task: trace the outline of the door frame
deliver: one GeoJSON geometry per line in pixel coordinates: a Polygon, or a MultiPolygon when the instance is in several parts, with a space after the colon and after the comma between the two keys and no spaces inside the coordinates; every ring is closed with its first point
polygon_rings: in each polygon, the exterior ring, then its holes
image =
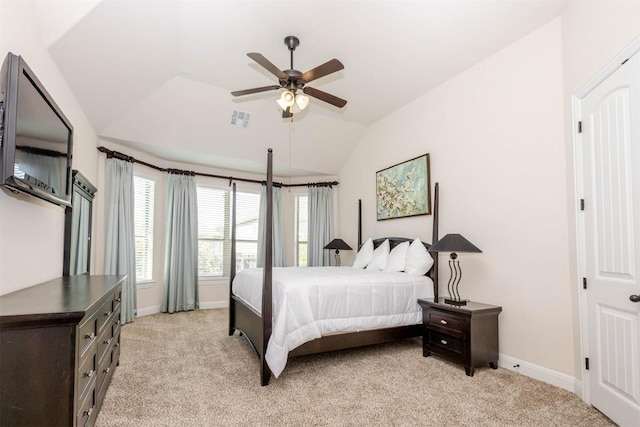
{"type": "Polygon", "coordinates": [[[578,290],[578,301],[580,336],[580,347],[581,381],[577,391],[579,395],[586,403],[591,404],[590,388],[589,386],[591,379],[584,363],[585,359],[588,355],[588,340],[589,334],[588,327],[587,294],[583,290],[583,277],[586,277],[586,268],[585,239],[586,231],[584,215],[580,208],[580,199],[584,198],[584,191],[583,184],[584,180],[582,140],[582,135],[578,129],[578,122],[582,120],[582,101],[587,95],[612,74],[629,58],[636,54],[640,54],[640,36],[638,36],[571,96],[572,117],[571,122],[573,141],[574,185],[574,192],[575,196],[574,205],[576,231],[576,248],[577,274],[575,286],[578,290]]]}

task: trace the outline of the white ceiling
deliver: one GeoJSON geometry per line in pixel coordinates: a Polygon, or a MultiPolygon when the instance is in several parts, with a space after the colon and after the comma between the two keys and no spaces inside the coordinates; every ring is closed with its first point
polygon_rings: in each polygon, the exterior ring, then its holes
{"type": "Polygon", "coordinates": [[[100,136],[169,159],[248,172],[264,172],[266,148],[273,148],[277,175],[306,176],[337,175],[366,127],[562,13],[567,0],[437,0],[415,1],[388,0],[372,1],[166,0],[37,0],[42,35],[52,56],[100,136]],[[301,41],[294,54],[294,68],[303,72],[336,57],[346,68],[309,85],[349,101],[343,110],[313,99],[306,111],[294,116],[293,123],[281,117],[276,91],[234,98],[229,91],[277,84],[277,79],[246,56],[247,52],[259,52],[281,69],[289,69],[289,53],[282,39],[295,34],[301,41]],[[252,113],[249,129],[239,129],[229,125],[233,109],[252,113]]]}

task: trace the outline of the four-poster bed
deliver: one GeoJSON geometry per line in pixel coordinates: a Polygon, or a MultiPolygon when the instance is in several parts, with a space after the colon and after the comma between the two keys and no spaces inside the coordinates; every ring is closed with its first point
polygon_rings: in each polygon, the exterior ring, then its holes
{"type": "MultiPolygon", "coordinates": [[[[322,319],[325,329],[319,328],[311,321],[301,327],[310,333],[301,338],[296,329],[294,338],[287,342],[295,342],[290,351],[284,346],[284,362],[273,355],[277,352],[272,349],[269,356],[267,350],[274,327],[274,303],[277,318],[287,317],[281,300],[274,301],[274,278],[272,246],[272,222],[273,214],[272,191],[273,185],[272,152],[269,148],[267,163],[266,195],[267,199],[265,253],[264,268],[241,272],[235,285],[236,273],[235,244],[235,220],[232,224],[231,237],[231,258],[229,304],[229,335],[233,335],[236,330],[245,335],[251,345],[259,356],[261,385],[267,385],[271,376],[270,366],[277,366],[273,374],[278,375],[286,363],[286,356],[297,356],[369,345],[422,335],[420,310],[415,297],[438,297],[437,288],[437,253],[424,254],[433,258],[433,266],[425,276],[411,277],[405,273],[394,273],[374,272],[346,267],[332,267],[286,268],[276,271],[276,298],[290,298],[288,311],[300,311],[299,318],[294,319],[298,327],[301,318],[313,317],[321,303],[311,304],[294,298],[300,293],[294,287],[297,281],[304,281],[299,277],[306,271],[312,277],[313,285],[304,285],[312,290],[314,298],[329,288],[331,292],[338,292],[334,282],[345,280],[345,276],[359,276],[359,280],[371,283],[358,283],[358,290],[365,288],[361,295],[372,300],[389,299],[381,303],[386,307],[373,309],[382,314],[379,319],[373,316],[351,322],[353,328],[341,329],[341,319],[322,319]],[[252,304],[245,294],[234,291],[234,287],[252,282],[246,278],[253,275],[253,283],[259,274],[262,279],[252,304]],[[388,301],[394,301],[393,305],[416,306],[419,313],[396,313],[388,301]],[[300,306],[316,306],[316,311],[301,311],[300,306]],[[318,330],[331,331],[327,335],[320,334],[318,330]],[[326,278],[325,274],[335,274],[326,278]],[[367,326],[373,323],[380,326],[367,326]]],[[[438,184],[436,184],[434,195],[433,226],[433,242],[438,240],[438,184]]],[[[391,248],[414,239],[393,237],[376,239],[372,242],[376,248],[388,239],[391,248]]],[[[344,294],[334,293],[332,297],[341,301],[352,295],[354,287],[344,294]]],[[[283,324],[275,324],[275,338],[281,339],[283,324]]],[[[361,248],[361,208],[359,208],[358,248],[361,248]]],[[[235,184],[233,184],[233,195],[232,214],[235,219],[235,184]]],[[[372,301],[366,299],[365,307],[372,301]]],[[[285,341],[292,337],[284,336],[285,341]]]]}

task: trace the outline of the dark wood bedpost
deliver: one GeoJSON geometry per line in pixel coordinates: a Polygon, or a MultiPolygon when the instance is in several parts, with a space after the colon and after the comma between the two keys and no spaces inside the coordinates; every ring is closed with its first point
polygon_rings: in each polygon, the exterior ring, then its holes
{"type": "Polygon", "coordinates": [[[232,185],[232,202],[231,209],[232,207],[231,237],[231,257],[230,270],[229,293],[229,336],[233,335],[235,331],[235,326],[233,323],[233,319],[235,319],[235,305],[233,301],[233,295],[232,286],[236,273],[236,185],[235,181],[232,185]]]}
{"type": "Polygon", "coordinates": [[[265,358],[267,347],[272,331],[272,280],[273,258],[273,175],[273,165],[273,154],[272,149],[268,149],[267,170],[266,193],[267,202],[266,221],[265,252],[263,275],[262,310],[263,336],[261,354],[261,366],[260,373],[262,386],[268,385],[271,376],[271,372],[268,366],[265,358]]]}
{"type": "MultiPolygon", "coordinates": [[[[438,235],[439,213],[439,183],[436,181],[434,191],[434,206],[433,221],[432,240],[432,244],[435,244],[439,239],[438,235]]],[[[438,282],[438,252],[431,252],[434,260],[434,264],[432,270],[432,279],[434,283],[434,301],[437,302],[438,298],[439,283],[438,282]]]]}
{"type": "Polygon", "coordinates": [[[358,232],[357,249],[358,251],[361,247],[362,243],[362,201],[360,198],[358,201],[358,232]]]}

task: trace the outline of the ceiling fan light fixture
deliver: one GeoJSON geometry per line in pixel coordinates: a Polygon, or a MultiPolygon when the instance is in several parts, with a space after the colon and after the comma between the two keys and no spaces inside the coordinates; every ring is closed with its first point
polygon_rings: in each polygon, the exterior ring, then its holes
{"type": "Polygon", "coordinates": [[[288,90],[283,92],[278,100],[276,101],[280,106],[283,110],[285,110],[293,105],[295,101],[295,97],[294,93],[288,90]]]}
{"type": "Polygon", "coordinates": [[[303,110],[308,106],[309,102],[309,97],[305,95],[301,94],[297,94],[295,97],[295,102],[301,111],[302,110],[303,110]]]}

